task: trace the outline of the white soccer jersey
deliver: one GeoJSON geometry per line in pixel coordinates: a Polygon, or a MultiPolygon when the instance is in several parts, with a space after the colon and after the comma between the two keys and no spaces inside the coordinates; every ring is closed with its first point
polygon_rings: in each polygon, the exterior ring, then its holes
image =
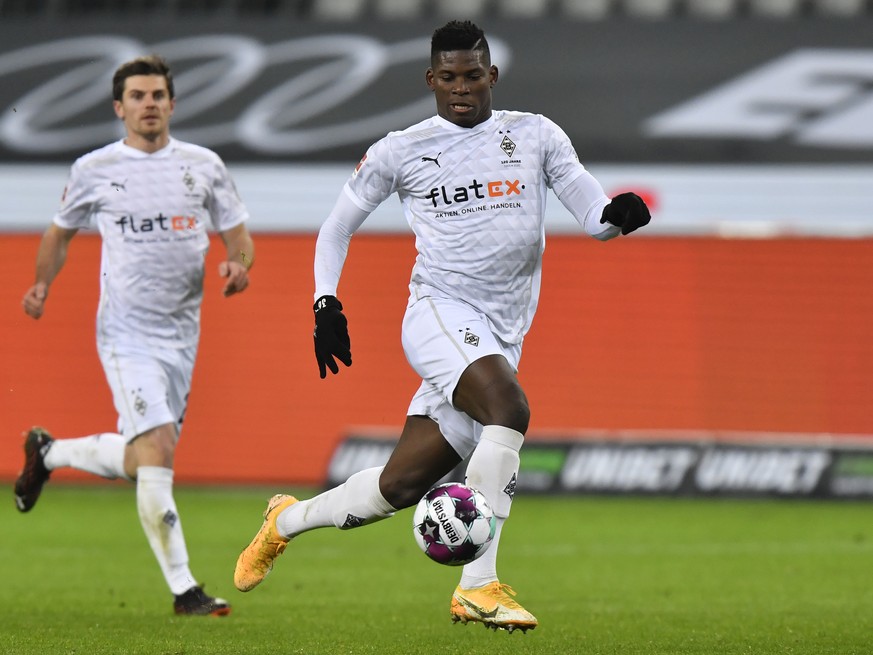
{"type": "MultiPolygon", "coordinates": [[[[540,287],[542,255],[545,243],[544,214],[548,187],[559,195],[580,176],[590,176],[581,164],[568,137],[556,124],[541,115],[510,111],[493,111],[490,119],[472,128],[460,127],[436,115],[403,131],[389,133],[369,149],[344,189],[360,209],[369,213],[396,191],[407,220],[416,236],[417,256],[410,283],[412,299],[426,296],[455,298],[469,303],[487,315],[495,333],[508,343],[520,343],[529,328],[537,306],[540,287]]],[[[593,194],[584,196],[584,201],[602,208],[608,201],[592,177],[593,194]]],[[[577,218],[590,208],[573,208],[577,218]]]]}
{"type": "Polygon", "coordinates": [[[124,339],[160,347],[182,348],[196,345],[199,335],[199,317],[203,291],[204,263],[209,243],[207,228],[224,231],[244,222],[249,217],[221,158],[206,148],[171,139],[167,146],[152,154],[127,146],[121,140],[82,156],[74,163],[59,211],[53,222],[63,228],[86,228],[95,223],[102,237],[101,292],[98,314],[98,341],[124,339]]]}

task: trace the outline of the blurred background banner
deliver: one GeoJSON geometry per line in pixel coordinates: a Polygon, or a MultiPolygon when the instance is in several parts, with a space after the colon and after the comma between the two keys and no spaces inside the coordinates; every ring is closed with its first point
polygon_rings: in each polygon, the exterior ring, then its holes
{"type": "MultiPolygon", "coordinates": [[[[558,493],[639,494],[697,496],[750,496],[838,498],[873,498],[873,454],[866,440],[848,436],[758,433],[712,433],[704,431],[588,431],[558,437],[529,433],[522,454],[517,488],[523,492],[554,494],[558,493]]],[[[330,461],[326,483],[327,487],[337,486],[357,471],[386,464],[399,435],[376,431],[358,430],[339,444],[330,461]]],[[[463,481],[466,461],[444,479],[463,481]]]]}
{"type": "MultiPolygon", "coordinates": [[[[0,21],[0,159],[19,161],[64,161],[120,136],[120,126],[111,111],[109,81],[118,64],[142,53],[159,52],[169,59],[175,70],[179,102],[174,120],[174,134],[214,149],[229,161],[356,161],[372,140],[431,115],[434,105],[424,83],[431,31],[445,19],[379,20],[371,14],[353,22],[301,20],[290,17],[235,16],[225,11],[207,17],[127,14],[68,15],[62,20],[20,17],[0,21]]],[[[544,113],[568,131],[583,161],[654,163],[869,163],[873,145],[873,50],[870,18],[783,20],[751,19],[696,20],[685,16],[659,22],[621,18],[599,21],[569,20],[554,11],[531,21],[482,16],[502,78],[495,90],[495,106],[544,113]]]]}
{"type": "MultiPolygon", "coordinates": [[[[873,12],[864,0],[95,0],[0,0],[0,296],[0,479],[13,479],[21,464],[21,432],[38,423],[60,438],[114,430],[116,419],[93,343],[101,241],[91,230],[76,238],[41,321],[26,318],[19,304],[31,281],[39,236],[56,212],[72,159],[121,135],[111,107],[110,76],[120,62],[152,51],[166,56],[176,72],[175,136],[211,147],[225,159],[251,214],[258,252],[250,289],[238,297],[222,299],[217,269],[223,247],[216,239],[208,257],[202,340],[175,474],[180,482],[323,484],[348,435],[398,433],[418,381],[403,356],[399,335],[415,248],[395,197],[374,212],[352,243],[339,293],[349,318],[355,366],[320,381],[312,350],[312,263],[316,232],[367,145],[435,112],[424,82],[432,30],[451,18],[473,18],[487,30],[501,75],[494,106],[543,113],[567,130],[582,160],[611,196],[631,188],[646,198],[654,217],[647,229],[604,245],[587,237],[555,197],[548,200],[542,298],[519,371],[532,407],[531,442],[555,443],[576,462],[594,462],[579,435],[602,435],[597,462],[630,462],[620,435],[680,433],[692,444],[738,432],[752,453],[706,460],[755,471],[795,465],[792,448],[816,450],[809,463],[838,496],[864,496],[871,492],[869,447],[873,447],[873,61],[873,12]],[[776,434],[789,455],[759,455],[776,434]]],[[[555,458],[534,449],[530,457],[552,466],[555,458]]],[[[64,470],[52,479],[85,480],[86,476],[64,470]]],[[[573,491],[599,491],[582,481],[573,491]]]]}

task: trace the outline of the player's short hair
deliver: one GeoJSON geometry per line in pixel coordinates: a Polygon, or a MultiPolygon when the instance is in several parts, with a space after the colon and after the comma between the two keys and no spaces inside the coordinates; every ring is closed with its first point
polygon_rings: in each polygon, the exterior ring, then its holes
{"type": "Polygon", "coordinates": [[[462,21],[452,20],[434,31],[431,42],[431,58],[433,62],[439,53],[461,50],[477,50],[482,52],[485,63],[490,64],[490,49],[483,30],[469,20],[462,21]]]}
{"type": "Polygon", "coordinates": [[[142,75],[159,75],[165,78],[170,98],[174,98],[174,86],[173,77],[169,67],[165,60],[157,55],[148,55],[136,58],[121,65],[113,75],[112,86],[113,99],[117,101],[122,100],[126,79],[131,76],[142,75]]]}

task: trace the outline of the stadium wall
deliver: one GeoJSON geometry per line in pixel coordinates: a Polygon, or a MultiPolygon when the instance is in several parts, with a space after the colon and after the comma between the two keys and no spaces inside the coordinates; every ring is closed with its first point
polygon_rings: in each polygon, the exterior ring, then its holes
{"type": "MultiPolygon", "coordinates": [[[[754,442],[851,443],[853,447],[873,447],[873,346],[870,342],[873,232],[871,16],[840,20],[805,14],[795,20],[640,20],[484,20],[501,75],[494,106],[541,112],[562,126],[609,195],[631,188],[644,194],[656,218],[644,233],[603,245],[580,236],[578,226],[554,198],[546,210],[549,235],[541,306],[520,369],[533,409],[531,441],[607,440],[673,435],[694,440],[735,432],[754,442]]],[[[393,199],[374,213],[354,241],[340,292],[350,317],[356,364],[339,376],[319,381],[311,350],[312,254],[315,232],[355,162],[374,138],[433,114],[433,99],[422,84],[433,20],[335,22],[242,17],[103,14],[84,16],[3,18],[0,29],[0,266],[4,283],[0,287],[0,478],[12,478],[20,465],[20,431],[37,422],[63,437],[113,429],[115,417],[95,352],[93,328],[98,289],[99,239],[83,234],[74,241],[68,266],[53,287],[47,315],[35,324],[20,311],[20,297],[30,283],[39,234],[55,210],[71,159],[121,135],[110,106],[109,79],[118,63],[133,56],[157,50],[174,64],[178,102],[173,135],[214,148],[227,162],[251,213],[259,253],[251,289],[238,298],[221,299],[215,270],[222,247],[210,253],[201,353],[177,466],[180,481],[320,483],[347,435],[396,435],[416,382],[399,347],[399,330],[414,247],[393,199]],[[300,94],[315,74],[325,86],[300,94]]],[[[857,460],[849,469],[871,473],[861,486],[873,491],[873,461],[857,460]]],[[[84,480],[82,475],[62,471],[56,478],[84,480]]]]}
{"type": "MultiPolygon", "coordinates": [[[[525,348],[520,374],[532,405],[531,439],[554,439],[583,430],[743,431],[841,436],[873,435],[873,346],[869,337],[873,316],[873,240],[805,238],[733,239],[674,237],[632,237],[603,244],[587,238],[554,235],[546,248],[541,306],[525,348]]],[[[257,262],[250,290],[238,297],[222,299],[216,269],[223,248],[215,241],[209,256],[201,349],[177,462],[177,479],[184,482],[320,484],[324,481],[332,452],[347,434],[373,426],[398,430],[417,382],[400,349],[399,332],[415,245],[408,235],[361,234],[353,241],[340,292],[349,317],[355,360],[352,368],[320,381],[312,352],[311,273],[313,234],[257,234],[257,262]]],[[[19,311],[21,294],[32,281],[32,261],[40,238],[34,234],[4,234],[0,236],[0,334],[0,411],[5,429],[0,444],[0,478],[12,479],[20,466],[20,431],[39,423],[61,438],[114,430],[115,416],[95,351],[94,316],[98,293],[99,237],[84,235],[73,241],[67,266],[53,287],[46,315],[36,323],[19,311]]],[[[57,479],[86,479],[75,472],[61,472],[57,479]]]]}

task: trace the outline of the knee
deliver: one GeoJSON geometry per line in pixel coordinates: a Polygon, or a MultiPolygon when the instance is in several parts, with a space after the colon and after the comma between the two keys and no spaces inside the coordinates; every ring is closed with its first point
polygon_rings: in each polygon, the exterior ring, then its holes
{"type": "Polygon", "coordinates": [[[130,442],[134,466],[159,466],[169,468],[173,468],[175,448],[177,439],[175,431],[164,426],[159,427],[148,431],[138,436],[130,442]]]}
{"type": "Polygon", "coordinates": [[[530,411],[527,399],[522,392],[522,398],[512,406],[509,417],[504,425],[517,431],[523,435],[527,432],[530,421],[530,411]]]}
{"type": "Polygon", "coordinates": [[[454,392],[453,405],[482,425],[499,425],[513,429],[523,434],[527,431],[530,419],[530,411],[527,398],[514,372],[503,357],[486,357],[472,364],[463,374],[454,392]]]}
{"type": "Polygon", "coordinates": [[[526,434],[530,421],[530,410],[527,398],[520,386],[514,384],[504,388],[497,393],[490,404],[491,410],[486,413],[485,421],[481,421],[483,425],[499,425],[513,429],[522,434],[526,434]]]}
{"type": "Polygon", "coordinates": [[[394,508],[399,510],[415,505],[432,485],[429,480],[406,474],[400,476],[384,471],[379,480],[380,492],[385,500],[394,508]]]}

